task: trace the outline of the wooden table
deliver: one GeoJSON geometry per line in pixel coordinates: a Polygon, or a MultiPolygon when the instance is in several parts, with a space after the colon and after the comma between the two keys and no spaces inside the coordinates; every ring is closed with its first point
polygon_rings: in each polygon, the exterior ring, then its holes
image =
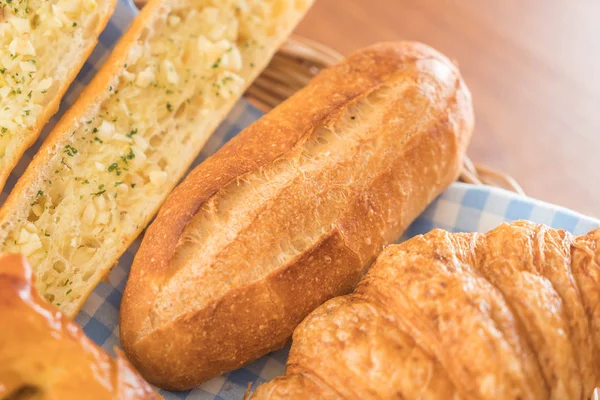
{"type": "Polygon", "coordinates": [[[581,0],[574,2],[558,0],[318,0],[316,4],[296,32],[302,35],[317,40],[344,53],[377,41],[407,39],[428,43],[458,61],[465,78],[473,94],[476,112],[476,130],[469,152],[474,161],[487,164],[508,173],[518,180],[530,196],[562,205],[600,218],[600,25],[597,20],[600,15],[600,0],[581,0]]]}

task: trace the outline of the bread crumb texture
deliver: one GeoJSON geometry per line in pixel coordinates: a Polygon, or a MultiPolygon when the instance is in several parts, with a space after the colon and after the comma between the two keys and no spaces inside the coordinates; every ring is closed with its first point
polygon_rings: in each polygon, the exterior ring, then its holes
{"type": "MultiPolygon", "coordinates": [[[[55,99],[70,72],[73,62],[81,57],[82,48],[91,40],[95,40],[95,25],[99,23],[99,6],[96,0],[0,0],[0,168],[11,168],[11,159],[21,153],[23,145],[37,136],[38,121],[47,105],[55,99]]],[[[101,5],[101,9],[105,9],[107,5],[101,5]]]]}
{"type": "MultiPolygon", "coordinates": [[[[0,231],[2,251],[19,252],[28,257],[37,276],[36,286],[46,299],[69,314],[75,312],[95,285],[114,263],[124,249],[145,225],[228,109],[240,97],[257,67],[264,65],[280,38],[307,8],[308,1],[289,0],[165,1],[138,39],[130,45],[122,66],[99,101],[70,126],[71,130],[63,135],[39,179],[27,186],[15,210],[5,214],[0,231]]],[[[24,105],[35,103],[48,84],[41,80],[39,90],[31,95],[19,93],[19,110],[35,107],[24,105]]],[[[18,53],[19,62],[34,64],[35,54],[18,53]]],[[[28,123],[27,116],[14,114],[13,120],[28,123]]],[[[56,6],[48,4],[48,12],[55,12],[56,6]]],[[[31,27],[31,18],[21,24],[31,27]]],[[[9,34],[20,40],[11,27],[9,34]]],[[[23,51],[30,52],[29,45],[24,44],[23,51]]],[[[69,1],[63,8],[73,7],[69,1]]],[[[80,6],[87,2],[75,1],[80,6]]],[[[18,63],[11,68],[21,68],[18,63]]]]}

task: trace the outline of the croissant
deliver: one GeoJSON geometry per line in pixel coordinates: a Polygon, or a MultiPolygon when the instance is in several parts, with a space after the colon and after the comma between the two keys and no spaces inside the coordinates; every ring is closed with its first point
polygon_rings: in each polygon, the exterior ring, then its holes
{"type": "Polygon", "coordinates": [[[485,234],[449,233],[438,229],[399,245],[390,246],[383,252],[352,294],[331,300],[310,314],[295,331],[285,376],[259,386],[253,399],[554,399],[588,399],[600,381],[600,229],[579,237],[541,225],[522,221],[503,225],[485,234]]]}
{"type": "Polygon", "coordinates": [[[32,269],[23,256],[11,254],[0,256],[0,399],[14,400],[37,399],[57,399],[66,400],[75,399],[156,400],[161,399],[117,350],[116,360],[110,357],[87,338],[79,327],[55,308],[42,300],[33,287],[32,269]]]}

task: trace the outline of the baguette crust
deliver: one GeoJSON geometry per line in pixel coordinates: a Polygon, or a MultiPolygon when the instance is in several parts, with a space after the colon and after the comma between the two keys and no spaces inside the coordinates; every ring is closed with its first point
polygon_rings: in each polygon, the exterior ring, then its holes
{"type": "Polygon", "coordinates": [[[87,338],[81,328],[57,310],[46,303],[34,290],[32,270],[25,258],[19,255],[6,254],[0,257],[0,321],[2,325],[0,338],[0,398],[5,399],[35,398],[80,399],[85,392],[85,399],[151,399],[156,400],[160,398],[140,376],[117,349],[117,356],[114,360],[87,338]]]}
{"type": "MultiPolygon", "coordinates": [[[[24,139],[19,145],[13,153],[4,156],[0,164],[0,191],[4,186],[7,179],[13,169],[24,154],[26,150],[34,144],[44,127],[53,115],[57,112],[63,97],[97,44],[99,36],[104,29],[116,6],[117,0],[104,0],[102,3],[101,12],[98,19],[89,27],[81,27],[90,30],[90,38],[81,49],[77,59],[71,61],[66,76],[59,86],[54,96],[43,108],[35,124],[32,128],[30,133],[26,135],[24,139]]],[[[55,53],[57,57],[63,57],[60,51],[55,53]]],[[[30,91],[26,88],[24,92],[30,91]]]]}
{"type": "MultiPolygon", "coordinates": [[[[323,72],[308,86],[244,131],[194,170],[172,193],[149,228],[134,261],[121,306],[121,338],[124,349],[146,378],[159,386],[171,389],[186,389],[228,370],[234,369],[281,346],[287,341],[296,325],[312,310],[329,298],[348,292],[358,281],[382,246],[395,240],[410,223],[458,174],[473,127],[473,116],[470,95],[455,66],[441,54],[423,44],[403,42],[379,44],[353,54],[344,62],[323,72]],[[183,268],[174,255],[185,245],[184,236],[203,207],[226,187],[276,163],[296,156],[321,127],[335,128],[351,109],[386,87],[390,94],[402,97],[400,101],[384,101],[383,123],[376,124],[374,138],[402,142],[398,147],[386,146],[370,159],[375,164],[365,174],[370,180],[348,196],[347,204],[329,227],[296,255],[261,276],[241,282],[235,281],[236,271],[229,271],[236,283],[206,288],[202,274],[191,278],[190,302],[164,297],[165,289],[183,268]],[[193,294],[208,291],[215,294],[194,310],[193,294]]],[[[285,198],[283,189],[277,195],[284,199],[270,201],[253,220],[270,222],[271,232],[259,231],[253,240],[237,243],[247,249],[286,235],[285,222],[273,211],[284,202],[289,202],[291,210],[284,218],[303,218],[304,201],[285,198]]],[[[246,254],[231,251],[223,256],[243,260],[246,254]]],[[[205,277],[223,272],[214,264],[205,277]]],[[[321,171],[324,175],[340,172],[341,168],[321,171]]],[[[248,239],[238,235],[231,243],[248,239]]],[[[324,185],[331,184],[325,177],[324,185]]]]}

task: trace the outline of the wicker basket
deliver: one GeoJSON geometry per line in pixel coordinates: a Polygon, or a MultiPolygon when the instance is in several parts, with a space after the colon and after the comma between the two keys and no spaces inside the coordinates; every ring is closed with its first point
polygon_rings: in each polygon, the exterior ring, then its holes
{"type": "MultiPolygon", "coordinates": [[[[272,109],[309,83],[312,78],[322,69],[338,62],[344,58],[341,54],[317,42],[298,36],[292,36],[284,44],[275,55],[270,63],[260,76],[247,91],[245,95],[253,105],[266,112],[272,109]]],[[[481,185],[485,184],[507,189],[520,194],[525,194],[520,185],[510,176],[487,166],[473,163],[467,156],[459,179],[464,182],[481,185]]]]}

